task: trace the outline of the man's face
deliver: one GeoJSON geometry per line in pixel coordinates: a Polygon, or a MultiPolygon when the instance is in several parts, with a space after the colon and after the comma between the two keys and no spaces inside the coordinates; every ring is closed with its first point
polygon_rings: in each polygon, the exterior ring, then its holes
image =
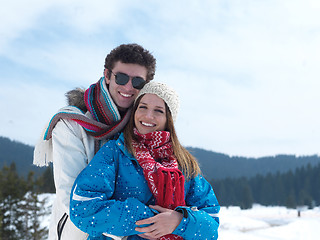
{"type": "Polygon", "coordinates": [[[113,74],[110,75],[110,79],[107,78],[107,70],[105,70],[105,76],[106,82],[109,86],[109,92],[113,100],[118,107],[119,110],[124,110],[130,107],[135,99],[140,90],[133,88],[132,83],[132,77],[140,77],[146,80],[147,74],[147,68],[143,66],[136,64],[129,64],[118,61],[112,70],[113,74]],[[127,84],[123,85],[119,85],[115,82],[115,78],[114,74],[118,73],[122,73],[126,74],[131,77],[127,84]]]}

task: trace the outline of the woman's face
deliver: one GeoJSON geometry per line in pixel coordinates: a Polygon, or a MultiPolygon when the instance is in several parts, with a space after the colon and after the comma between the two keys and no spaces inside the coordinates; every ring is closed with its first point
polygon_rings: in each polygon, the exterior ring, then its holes
{"type": "Polygon", "coordinates": [[[165,130],[166,126],[167,119],[166,114],[166,109],[164,101],[155,94],[145,94],[141,99],[139,103],[135,113],[134,118],[135,125],[140,134],[146,134],[155,131],[161,131],[165,130]]]}

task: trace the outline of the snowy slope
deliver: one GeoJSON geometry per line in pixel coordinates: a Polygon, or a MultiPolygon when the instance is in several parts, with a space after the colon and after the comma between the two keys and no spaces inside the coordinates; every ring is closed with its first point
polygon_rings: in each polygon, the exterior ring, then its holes
{"type": "MultiPolygon", "coordinates": [[[[278,207],[274,206],[267,207],[258,205],[254,205],[252,209],[242,210],[238,207],[222,207],[220,213],[220,217],[219,240],[318,240],[320,235],[320,208],[318,207],[311,210],[302,210],[298,218],[298,211],[294,209],[288,209],[284,207],[278,207]]],[[[47,208],[51,207],[54,198],[54,194],[44,194],[43,197],[49,197],[47,208]]],[[[47,216],[42,222],[44,226],[49,224],[49,220],[50,216],[47,216]]]]}
{"type": "Polygon", "coordinates": [[[298,211],[294,209],[288,209],[284,207],[267,207],[256,205],[252,209],[246,210],[242,210],[237,207],[232,207],[228,208],[222,207],[220,213],[220,221],[221,223],[219,233],[219,239],[231,240],[235,239],[240,240],[315,240],[319,239],[320,231],[320,208],[315,208],[312,210],[304,210],[300,212],[300,217],[298,217],[298,211]]]}

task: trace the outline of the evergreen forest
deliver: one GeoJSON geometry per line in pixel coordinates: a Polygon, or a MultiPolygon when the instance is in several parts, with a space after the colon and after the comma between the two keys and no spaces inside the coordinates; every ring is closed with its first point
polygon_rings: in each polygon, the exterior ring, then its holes
{"type": "Polygon", "coordinates": [[[48,229],[45,227],[41,227],[41,222],[42,218],[50,213],[50,209],[45,207],[47,199],[40,199],[39,197],[41,193],[50,193],[54,192],[54,188],[52,180],[52,169],[48,167],[40,177],[35,177],[34,172],[30,171],[27,177],[19,176],[17,172],[15,163],[13,163],[9,166],[4,166],[0,172],[0,240],[41,240],[47,238],[48,229]]]}
{"type": "Polygon", "coordinates": [[[221,206],[239,206],[243,209],[251,208],[254,203],[258,203],[267,206],[285,206],[289,208],[298,208],[302,206],[307,206],[310,208],[320,205],[320,164],[313,167],[309,164],[305,167],[298,168],[294,171],[290,171],[283,173],[268,174],[264,176],[259,174],[254,177],[249,178],[245,177],[237,178],[230,178],[214,180],[210,180],[219,201],[221,206]]]}

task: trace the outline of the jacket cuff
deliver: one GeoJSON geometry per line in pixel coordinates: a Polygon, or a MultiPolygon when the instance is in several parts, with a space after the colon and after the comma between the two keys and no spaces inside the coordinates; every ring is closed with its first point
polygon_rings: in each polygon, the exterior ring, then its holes
{"type": "Polygon", "coordinates": [[[179,236],[183,236],[186,230],[187,226],[190,221],[189,216],[189,211],[197,211],[199,210],[195,207],[178,207],[174,210],[183,214],[183,218],[180,223],[177,227],[173,232],[172,234],[179,235],[179,236]]]}

